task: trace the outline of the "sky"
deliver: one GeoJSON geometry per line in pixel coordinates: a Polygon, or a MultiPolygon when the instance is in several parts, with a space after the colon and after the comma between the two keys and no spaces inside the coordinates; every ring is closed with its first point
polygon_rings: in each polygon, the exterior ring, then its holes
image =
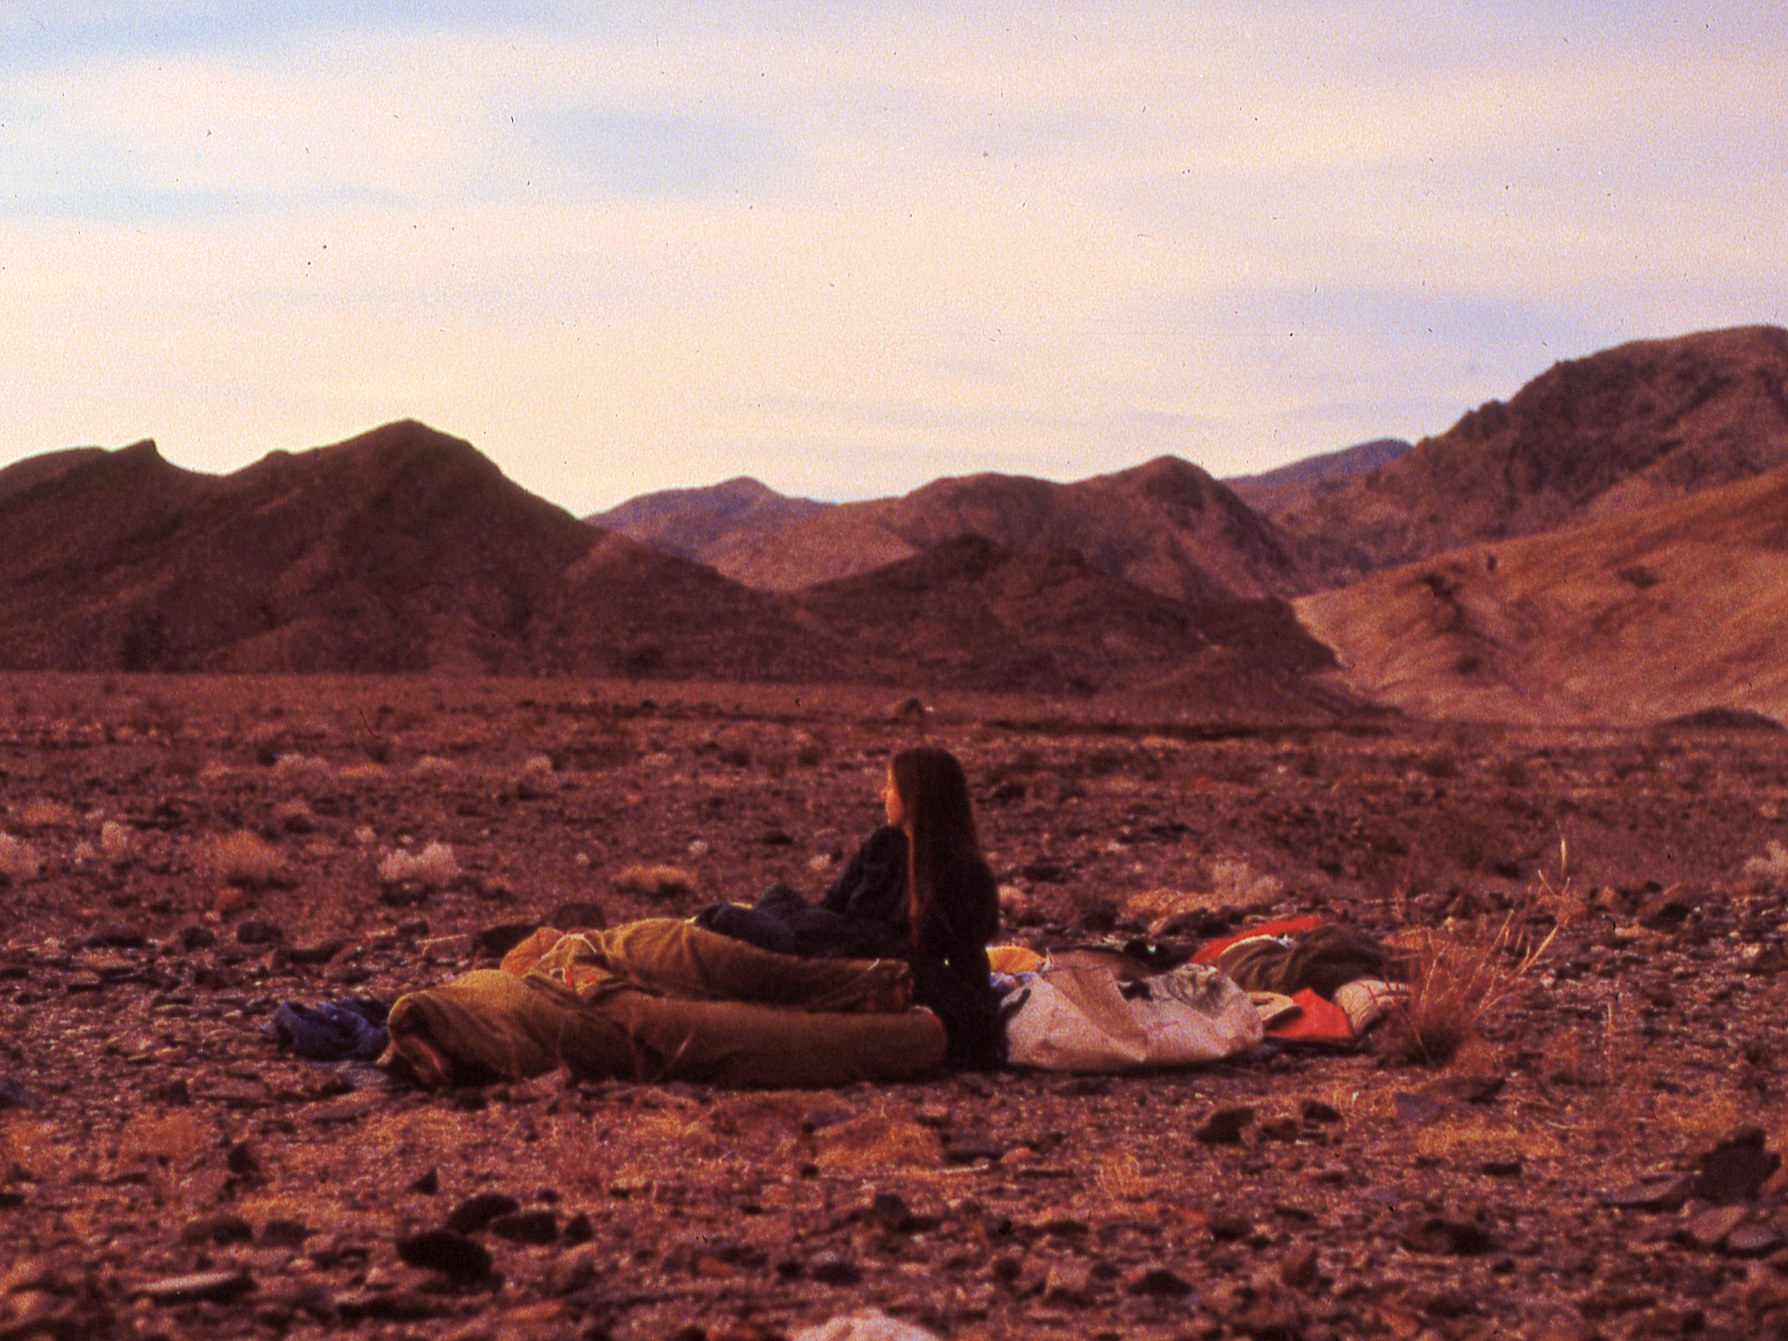
{"type": "Polygon", "coordinates": [[[1788,317],[1788,12],[1776,1],[1284,0],[1130,3],[707,5],[212,4],[0,3],[0,465],[48,450],[153,439],[176,466],[219,473],[410,417],[470,440],[521,485],[582,515],[643,492],[751,475],[785,493],[837,500],[900,494],[936,477],[992,470],[1073,480],[1173,453],[1229,477],[1386,435],[1419,440],[1553,365],[1625,341],[1788,317]]]}

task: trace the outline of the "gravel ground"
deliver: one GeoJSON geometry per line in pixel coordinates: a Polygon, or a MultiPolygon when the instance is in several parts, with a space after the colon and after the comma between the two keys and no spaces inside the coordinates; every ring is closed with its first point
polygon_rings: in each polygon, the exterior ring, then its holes
{"type": "Polygon", "coordinates": [[[949,1337],[1751,1337],[1788,1334],[1788,1213],[1777,1155],[1788,1138],[1780,1065],[1788,885],[1788,738],[1769,733],[1545,732],[1395,722],[1223,732],[1144,705],[968,700],[919,705],[860,693],[492,681],[13,677],[0,690],[0,1338],[279,1335],[775,1338],[867,1306],[949,1337]],[[424,1094],[369,1066],[304,1064],[277,1049],[268,1022],[279,1002],[394,995],[493,959],[517,928],[683,913],[783,878],[815,895],[875,818],[887,753],[923,735],[964,757],[1015,940],[1035,946],[1148,930],[1187,942],[1281,912],[1325,912],[1396,940],[1464,944],[1508,925],[1547,946],[1529,969],[1503,957],[1463,1047],[1446,1065],[1410,1063],[1390,1041],[1355,1052],[1276,1049],[1195,1071],[1111,1077],[1003,1074],[831,1092],[740,1093],[547,1077],[526,1084],[424,1094]],[[381,879],[394,852],[424,858],[409,879],[381,879]],[[652,864],[682,876],[627,879],[652,864]]]}

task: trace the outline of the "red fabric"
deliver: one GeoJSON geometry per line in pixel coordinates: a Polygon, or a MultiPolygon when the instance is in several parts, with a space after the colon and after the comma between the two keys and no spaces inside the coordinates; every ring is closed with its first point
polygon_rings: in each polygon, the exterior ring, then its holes
{"type": "Polygon", "coordinates": [[[1302,989],[1291,998],[1301,1009],[1297,1014],[1275,1024],[1266,1031],[1270,1037],[1288,1040],[1331,1043],[1351,1043],[1355,1037],[1351,1024],[1341,1008],[1309,989],[1302,989]]]}
{"type": "Polygon", "coordinates": [[[1289,937],[1324,925],[1324,919],[1313,915],[1258,925],[1205,945],[1192,956],[1192,962],[1203,964],[1214,963],[1223,951],[1240,942],[1264,936],[1277,937],[1289,937]]]}

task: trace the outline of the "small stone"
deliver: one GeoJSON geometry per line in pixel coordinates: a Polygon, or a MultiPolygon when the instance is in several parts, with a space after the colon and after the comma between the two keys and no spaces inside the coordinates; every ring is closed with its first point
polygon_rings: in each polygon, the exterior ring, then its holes
{"type": "Polygon", "coordinates": [[[409,1184],[410,1190],[419,1194],[431,1197],[439,1192],[439,1176],[436,1168],[431,1167],[409,1184]]]}
{"type": "Polygon", "coordinates": [[[347,946],[343,940],[320,940],[308,946],[295,946],[286,952],[286,962],[293,964],[325,964],[341,953],[347,946]]]}
{"type": "Polygon", "coordinates": [[[137,1292],[159,1303],[168,1304],[204,1301],[227,1303],[241,1298],[255,1290],[255,1281],[246,1271],[233,1269],[210,1271],[159,1279],[145,1284],[137,1292]]]}
{"type": "Polygon", "coordinates": [[[1664,1177],[1651,1179],[1621,1187],[1603,1198],[1605,1204],[1620,1209],[1652,1211],[1674,1211],[1680,1209],[1689,1197],[1690,1179],[1683,1177],[1664,1177]]]}
{"type": "Polygon", "coordinates": [[[1729,1256],[1744,1257],[1765,1257],[1783,1245],[1782,1232],[1772,1225],[1757,1223],[1739,1225],[1728,1234],[1725,1243],[1725,1251],[1729,1256]]]}
{"type": "Polygon", "coordinates": [[[1404,1246],[1415,1252],[1463,1256],[1481,1255],[1495,1249],[1495,1242],[1485,1229],[1474,1223],[1437,1216],[1432,1216],[1409,1228],[1403,1236],[1404,1246]]]}
{"type": "Polygon", "coordinates": [[[489,1222],[490,1233],[511,1242],[536,1245],[547,1245],[556,1241],[559,1233],[558,1220],[554,1212],[543,1209],[534,1209],[496,1216],[489,1222]]]}
{"type": "Polygon", "coordinates": [[[1301,1128],[1297,1119],[1289,1115],[1282,1115],[1263,1122],[1259,1128],[1260,1134],[1263,1139],[1285,1142],[1297,1141],[1301,1128]]]}
{"type": "Polygon", "coordinates": [[[1306,1098],[1301,1105],[1300,1114],[1306,1122],[1318,1124],[1336,1124],[1343,1121],[1343,1115],[1337,1108],[1323,1101],[1312,1098],[1306,1098]]]}
{"type": "Polygon", "coordinates": [[[1079,1262],[1058,1262],[1050,1267],[1045,1282],[1043,1294],[1046,1301],[1075,1304],[1085,1303],[1091,1296],[1094,1285],[1089,1268],[1079,1262]]]}
{"type": "Polygon", "coordinates": [[[459,1203],[450,1214],[447,1221],[447,1228],[458,1234],[470,1234],[486,1229],[497,1217],[511,1214],[521,1209],[517,1198],[501,1193],[487,1192],[477,1194],[459,1203]]]}
{"type": "Polygon", "coordinates": [[[807,1273],[813,1280],[823,1284],[838,1286],[856,1285],[862,1281],[862,1271],[856,1262],[847,1257],[839,1255],[828,1255],[818,1259],[808,1266],[807,1273]]]}
{"type": "Polygon", "coordinates": [[[1731,1233],[1742,1225],[1748,1214],[1748,1208],[1742,1205],[1716,1206],[1693,1216],[1679,1232],[1679,1239],[1686,1244],[1710,1251],[1719,1247],[1731,1233]]]}
{"type": "Polygon", "coordinates": [[[1446,1106],[1428,1094],[1401,1091],[1394,1094],[1393,1100],[1399,1122],[1409,1125],[1423,1125],[1435,1121],[1443,1115],[1446,1106]]]}
{"type": "Polygon", "coordinates": [[[465,1283],[482,1280],[489,1276],[493,1263],[490,1253],[478,1243],[450,1229],[428,1231],[400,1238],[396,1245],[399,1258],[410,1266],[435,1271],[456,1282],[465,1283]]]}
{"type": "Polygon", "coordinates": [[[1718,1205],[1755,1201],[1760,1196],[1763,1185],[1780,1167],[1781,1156],[1765,1148],[1765,1134],[1761,1126],[1742,1129],[1701,1156],[1696,1163],[1691,1192],[1696,1198],[1718,1205]]]}
{"type": "Polygon", "coordinates": [[[312,1231],[300,1222],[286,1218],[274,1218],[264,1222],[257,1242],[262,1248],[285,1249],[300,1249],[312,1231]]]}
{"type": "Polygon", "coordinates": [[[1279,1280],[1288,1287],[1295,1289],[1306,1289],[1317,1281],[1321,1259],[1315,1247],[1307,1246],[1291,1254],[1279,1268],[1279,1280]]]}
{"type": "Polygon", "coordinates": [[[254,1233],[252,1224],[241,1216],[225,1212],[199,1217],[189,1222],[183,1227],[181,1236],[184,1242],[226,1244],[252,1241],[254,1233]]]}
{"type": "Polygon", "coordinates": [[[251,946],[276,944],[284,939],[284,933],[278,926],[262,920],[251,919],[242,921],[237,927],[236,938],[239,944],[251,946]]]}
{"type": "Polygon", "coordinates": [[[1519,1177],[1523,1171],[1523,1163],[1519,1158],[1511,1157],[1504,1159],[1493,1159],[1484,1161],[1479,1167],[1481,1173],[1491,1177],[1508,1178],[1519,1177]]]}
{"type": "Polygon", "coordinates": [[[917,1222],[905,1200],[896,1193],[888,1191],[876,1193],[869,1206],[871,1218],[887,1230],[897,1233],[909,1233],[917,1227],[917,1222]]]}
{"type": "Polygon", "coordinates": [[[1188,1282],[1171,1270],[1163,1267],[1155,1267],[1143,1272],[1129,1284],[1129,1292],[1136,1295],[1157,1298],[1183,1298],[1191,1293],[1193,1288],[1188,1282]]]}
{"type": "Polygon", "coordinates": [[[1194,1138],[1202,1143],[1213,1145],[1241,1144],[1243,1130],[1254,1120],[1254,1109],[1249,1106],[1238,1106],[1215,1110],[1193,1132],[1194,1138]]]}

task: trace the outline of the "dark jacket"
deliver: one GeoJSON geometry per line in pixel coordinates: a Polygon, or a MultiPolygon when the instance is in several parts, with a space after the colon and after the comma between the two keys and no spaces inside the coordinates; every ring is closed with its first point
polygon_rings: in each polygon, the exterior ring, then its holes
{"type": "Polygon", "coordinates": [[[697,914],[697,922],[709,928],[775,951],[815,957],[896,958],[906,961],[913,970],[916,1003],[934,1010],[946,1026],[950,1065],[973,1069],[996,1069],[1004,1064],[1005,1047],[985,944],[969,939],[919,948],[913,945],[908,908],[907,839],[899,828],[883,825],[866,839],[817,905],[807,905],[796,891],[778,882],[754,906],[716,905],[697,914]]]}

